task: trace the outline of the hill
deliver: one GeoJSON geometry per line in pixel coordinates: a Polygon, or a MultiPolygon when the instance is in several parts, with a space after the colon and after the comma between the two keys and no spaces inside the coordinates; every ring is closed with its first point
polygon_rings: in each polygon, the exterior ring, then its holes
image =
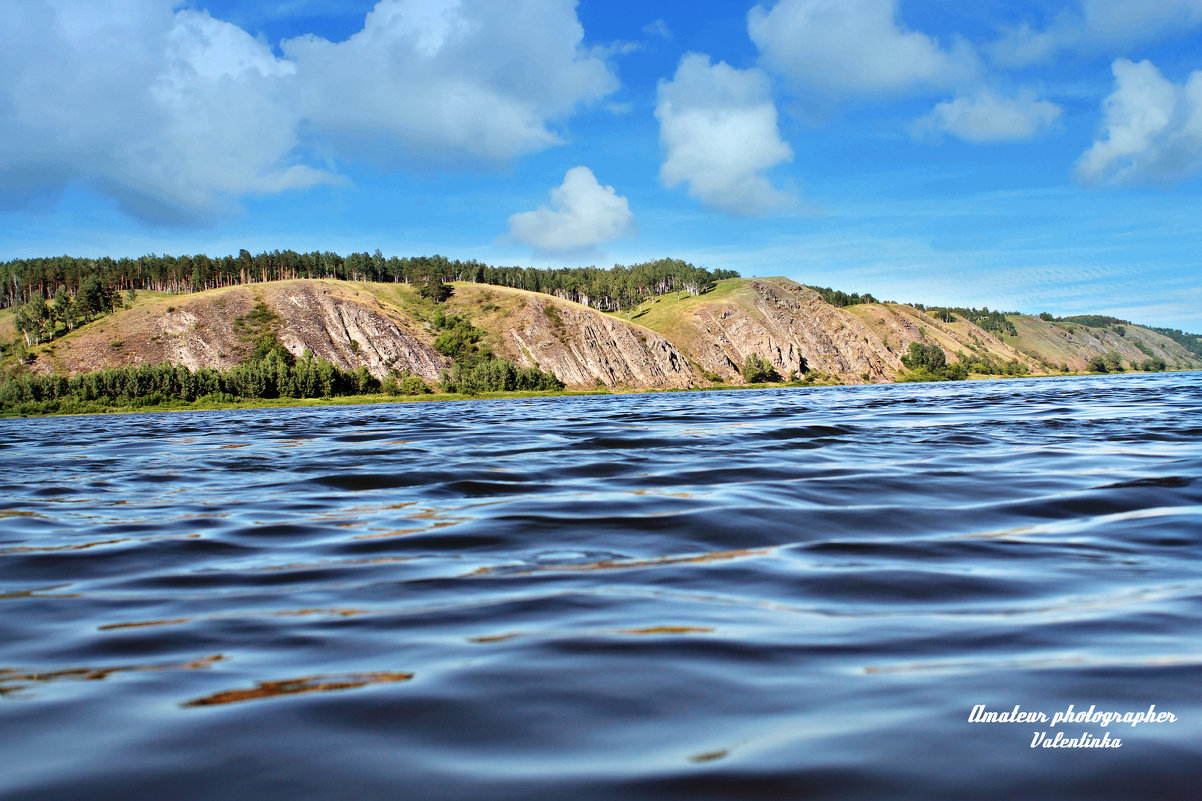
{"type": "Polygon", "coordinates": [[[1137,365],[1148,358],[1162,358],[1171,369],[1186,368],[1195,365],[1198,359],[1181,345],[1168,337],[1146,327],[1132,324],[1093,326],[1072,322],[1042,320],[1035,316],[1011,315],[1007,317],[1016,327],[1018,335],[1011,340],[1016,348],[1038,360],[1043,360],[1055,365],[1066,364],[1072,371],[1085,371],[1092,357],[1114,353],[1129,365],[1137,365]]]}
{"type": "MultiPolygon", "coordinates": [[[[433,384],[452,362],[435,349],[434,315],[440,306],[420,297],[412,285],[301,279],[227,287],[138,303],[33,349],[32,371],[43,373],[72,373],[104,368],[173,362],[195,368],[229,369],[246,359],[264,322],[259,303],[267,312],[268,323],[288,351],[299,357],[307,350],[347,370],[362,366],[380,380],[392,372],[414,374],[433,384]]],[[[676,388],[694,385],[698,378],[682,354],[658,334],[574,303],[532,292],[484,285],[461,284],[444,306],[446,311],[463,314],[485,331],[485,343],[497,354],[524,366],[542,366],[572,387],[676,388]]]]}
{"type": "MultiPolygon", "coordinates": [[[[457,282],[444,305],[420,296],[418,285],[325,279],[299,279],[240,284],[181,295],[142,292],[124,308],[32,349],[22,366],[10,354],[5,369],[50,374],[172,362],[190,367],[228,369],[248,358],[261,331],[270,329],[287,350],[299,358],[306,350],[348,371],[362,366],[379,380],[393,373],[416,375],[432,385],[452,362],[437,346],[439,313],[462,315],[482,332],[481,345],[522,367],[536,367],[553,374],[570,388],[659,389],[742,383],[741,367],[753,354],[767,361],[782,378],[806,375],[843,383],[890,382],[906,371],[901,359],[912,343],[938,346],[952,363],[962,361],[974,373],[1044,374],[1086,370],[1093,356],[1109,355],[1129,370],[1149,358],[1162,359],[1168,369],[1199,367],[1198,358],[1168,336],[1137,325],[1092,326],[1009,314],[1017,334],[989,332],[959,314],[936,315],[910,305],[874,302],[835,307],[815,290],[784,278],[725,278],[703,294],[670,291],[619,311],[605,312],[545,293],[479,283],[457,282]]],[[[0,311],[0,335],[14,336],[12,309],[0,311]]]]}

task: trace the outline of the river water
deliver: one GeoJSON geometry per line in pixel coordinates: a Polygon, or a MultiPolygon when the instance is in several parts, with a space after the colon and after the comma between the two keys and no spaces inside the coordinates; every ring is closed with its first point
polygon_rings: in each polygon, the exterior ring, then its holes
{"type": "Polygon", "coordinates": [[[3,420],[0,432],[0,798],[7,799],[869,799],[1196,799],[1202,764],[1202,373],[1083,378],[3,420]],[[1050,722],[1072,704],[1075,711],[1155,712],[1151,722],[1050,722]],[[969,722],[975,706],[1047,714],[1049,722],[969,722]],[[1040,730],[1052,741],[1120,740],[1121,748],[1031,747],[1040,730]]]}

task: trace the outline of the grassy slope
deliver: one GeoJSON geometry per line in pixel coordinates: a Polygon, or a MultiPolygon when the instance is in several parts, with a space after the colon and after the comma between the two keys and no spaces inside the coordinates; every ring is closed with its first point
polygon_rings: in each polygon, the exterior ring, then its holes
{"type": "Polygon", "coordinates": [[[902,321],[910,323],[923,333],[926,341],[942,348],[954,362],[956,352],[991,358],[995,361],[1004,363],[1016,360],[1027,363],[1029,368],[1037,371],[1038,365],[1028,359],[1009,343],[984,331],[971,322],[959,317],[951,323],[938,320],[926,313],[906,304],[879,303],[875,304],[859,304],[847,307],[848,311],[864,322],[876,333],[883,338],[892,350],[900,355],[906,351],[895,334],[892,340],[887,338],[891,322],[896,323],[902,321]]]}
{"type": "Polygon", "coordinates": [[[661,335],[688,356],[700,349],[696,340],[700,331],[692,322],[694,311],[704,306],[730,303],[741,306],[756,316],[761,316],[755,305],[756,294],[747,284],[747,279],[737,278],[718,281],[714,291],[698,296],[671,294],[657,297],[631,309],[611,315],[647,328],[661,335]]]}
{"type": "Polygon", "coordinates": [[[1066,340],[1061,329],[1051,323],[1041,320],[1037,317],[1024,315],[1012,315],[1007,318],[1013,322],[1019,335],[1011,339],[1017,347],[1026,353],[1041,356],[1053,365],[1067,365],[1070,370],[1084,370],[1087,359],[1082,356],[1079,347],[1066,340]]]}
{"type": "MultiPolygon", "coordinates": [[[[54,351],[65,343],[70,343],[83,331],[105,329],[107,323],[112,324],[131,309],[143,309],[157,305],[169,305],[170,299],[182,297],[166,293],[147,291],[138,291],[136,298],[131,304],[125,293],[120,294],[126,308],[86,325],[80,325],[73,332],[68,332],[60,326],[54,341],[34,346],[30,350],[41,358],[54,359],[54,351]]],[[[13,321],[16,310],[10,308],[0,310],[0,341],[9,342],[18,336],[13,321]]],[[[14,358],[10,355],[0,361],[0,372],[5,372],[13,367],[14,358]]],[[[120,325],[115,333],[121,334],[122,330],[120,325]]]]}
{"type": "Polygon", "coordinates": [[[197,298],[218,297],[234,288],[229,287],[182,295],[139,290],[132,304],[124,294],[120,295],[126,307],[85,325],[80,325],[72,332],[62,332],[52,342],[39,344],[30,350],[44,363],[49,362],[55,372],[67,371],[58,352],[73,347],[85,334],[96,333],[104,334],[112,343],[136,342],[143,320],[149,315],[164,313],[168,308],[197,298]]]}
{"type": "Polygon", "coordinates": [[[1010,339],[1018,349],[1037,357],[1042,357],[1056,367],[1066,363],[1072,371],[1084,371],[1090,358],[1100,353],[1113,351],[1119,353],[1125,363],[1137,364],[1152,355],[1164,358],[1171,368],[1192,367],[1193,361],[1183,349],[1170,339],[1142,326],[1132,325],[1125,326],[1125,337],[1110,327],[1090,327],[1075,323],[1057,323],[1044,321],[1035,316],[1011,315],[1007,318],[1015,324],[1019,336],[1010,339]],[[1142,344],[1151,354],[1146,353],[1137,343],[1142,344]]]}
{"type": "Polygon", "coordinates": [[[886,322],[890,316],[907,319],[924,330],[928,341],[937,344],[950,355],[962,350],[966,354],[988,355],[1000,363],[1015,360],[1026,363],[1033,372],[1059,373],[1063,364],[1073,371],[1086,371],[1089,358],[1098,353],[1112,350],[1120,353],[1125,362],[1137,363],[1150,356],[1135,344],[1140,342],[1155,355],[1166,359],[1171,367],[1188,367],[1192,362],[1173,341],[1142,326],[1128,325],[1125,337],[1110,328],[1091,328],[1077,324],[1053,323],[1028,315],[1011,315],[1007,318],[1015,324],[1018,336],[993,336],[960,317],[952,324],[939,321],[908,305],[890,304],[863,304],[846,307],[889,343],[886,322]]]}
{"type": "Polygon", "coordinates": [[[520,291],[474,284],[457,282],[452,284],[453,294],[443,305],[419,296],[417,286],[400,283],[388,284],[364,284],[365,291],[385,305],[411,318],[421,322],[432,330],[432,319],[437,311],[466,315],[473,325],[487,331],[480,344],[494,351],[498,356],[512,358],[512,354],[506,353],[502,337],[505,319],[524,304],[520,291]]]}
{"type": "Polygon", "coordinates": [[[465,315],[477,327],[486,331],[480,345],[491,349],[497,357],[515,360],[520,356],[503,333],[515,324],[515,315],[533,302],[541,307],[549,304],[578,306],[578,304],[525,290],[465,282],[452,282],[453,294],[445,303],[440,305],[418,296],[418,286],[401,284],[364,284],[365,291],[381,302],[414,319],[429,323],[440,308],[446,313],[465,315]]]}

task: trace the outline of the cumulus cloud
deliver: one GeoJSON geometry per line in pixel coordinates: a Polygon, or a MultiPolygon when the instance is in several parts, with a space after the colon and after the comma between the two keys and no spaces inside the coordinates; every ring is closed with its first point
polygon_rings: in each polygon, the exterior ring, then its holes
{"type": "Polygon", "coordinates": [[[601,58],[581,48],[583,33],[571,0],[517,0],[503,5],[485,0],[381,0],[367,16],[361,32],[338,44],[311,36],[281,42],[282,58],[240,28],[200,10],[175,10],[176,0],[31,0],[7,6],[0,32],[0,202],[15,206],[78,181],[115,199],[126,211],[145,219],[197,220],[219,212],[237,197],[278,192],[336,180],[330,159],[370,156],[385,164],[424,161],[501,161],[560,142],[554,126],[579,106],[615,90],[617,81],[601,58]]]}
{"type": "Polygon", "coordinates": [[[568,170],[561,185],[551,190],[550,205],[512,215],[508,221],[510,232],[514,238],[542,252],[566,252],[586,250],[622,236],[633,235],[636,231],[635,221],[626,197],[617,194],[613,186],[601,186],[591,170],[583,165],[568,170]]]}
{"type": "Polygon", "coordinates": [[[766,74],[756,69],[738,70],[721,61],[711,65],[708,56],[693,53],[683,58],[672,81],[659,82],[656,111],[665,158],[660,171],[660,179],[669,189],[686,183],[689,194],[707,206],[736,216],[754,216],[779,209],[794,202],[790,196],[774,187],[760,172],[793,159],[791,147],[779,137],[777,113],[766,74]]]}
{"type": "Polygon", "coordinates": [[[954,85],[976,73],[976,58],[966,45],[944,50],[934,39],[920,32],[907,30],[896,22],[896,0],[781,0],[769,10],[759,4],[748,12],[748,32],[761,52],[763,65],[786,78],[795,88],[833,97],[882,95],[924,87],[940,88],[954,85]]]}
{"type": "Polygon", "coordinates": [[[982,143],[1030,139],[1045,130],[1059,119],[1062,109],[1054,103],[1039,99],[1034,91],[1025,90],[1010,98],[987,90],[981,90],[974,94],[960,97],[937,104],[931,113],[914,124],[913,130],[918,136],[947,133],[972,143],[982,143]]]}
{"type": "Polygon", "coordinates": [[[218,194],[251,194],[305,186],[330,179],[325,172],[295,162],[289,157],[296,144],[294,116],[279,91],[293,69],[242,30],[197,11],[172,12],[172,3],[143,0],[103,3],[59,0],[13,4],[0,33],[0,149],[5,155],[0,181],[11,204],[21,204],[31,193],[51,191],[74,179],[83,179],[136,215],[148,218],[179,218],[210,212],[218,194]]]}
{"type": "Polygon", "coordinates": [[[1003,37],[986,48],[993,61],[1002,66],[1019,67],[1048,61],[1066,51],[1090,53],[1105,52],[1188,32],[1202,25],[1202,0],[1081,0],[1079,7],[1062,11],[1043,29],[1024,24],[1007,32],[1003,37]]]}
{"type": "Polygon", "coordinates": [[[384,158],[454,160],[464,157],[498,161],[558,144],[561,138],[548,124],[566,117],[578,104],[603,97],[617,88],[617,81],[602,59],[582,49],[583,30],[570,0],[381,0],[367,16],[363,30],[339,44],[312,35],[283,42],[282,51],[295,62],[305,116],[314,128],[346,152],[370,151],[384,158]]]}
{"type": "Polygon", "coordinates": [[[1114,92],[1103,101],[1104,132],[1077,162],[1076,173],[1079,180],[1091,184],[1105,183],[1116,184],[1175,181],[1202,171],[1202,71],[1194,71],[1184,85],[1178,85],[1165,78],[1155,66],[1147,60],[1136,63],[1125,59],[1118,59],[1111,64],[1116,83],[1114,92]]]}

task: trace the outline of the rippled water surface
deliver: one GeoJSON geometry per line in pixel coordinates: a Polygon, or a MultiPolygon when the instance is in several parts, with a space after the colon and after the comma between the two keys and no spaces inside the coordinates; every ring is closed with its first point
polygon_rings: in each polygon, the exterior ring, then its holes
{"type": "Polygon", "coordinates": [[[1202,374],[8,420],[0,424],[0,799],[402,798],[407,799],[1196,799],[1202,760],[1202,374]],[[1177,721],[1128,726],[969,723],[975,704],[991,710],[1170,710],[1177,721]],[[1121,749],[1030,748],[1035,731],[1119,736],[1121,749]]]}

